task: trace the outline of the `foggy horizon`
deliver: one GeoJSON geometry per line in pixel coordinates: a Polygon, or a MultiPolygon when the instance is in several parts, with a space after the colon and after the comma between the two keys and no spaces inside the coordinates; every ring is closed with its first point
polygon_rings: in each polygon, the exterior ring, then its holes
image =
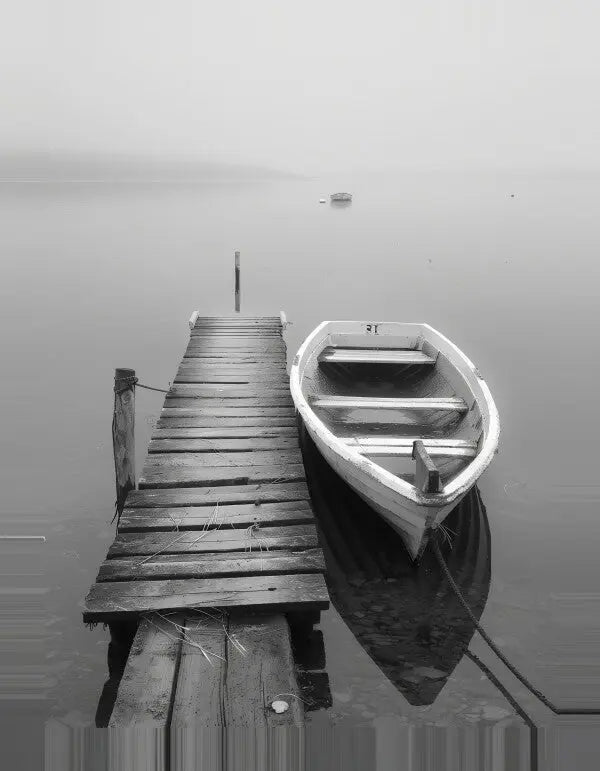
{"type": "Polygon", "coordinates": [[[600,11],[579,0],[569,4],[531,0],[526,7],[514,0],[480,6],[469,0],[461,0],[450,9],[439,0],[415,6],[378,2],[367,7],[351,2],[306,3],[295,9],[266,0],[248,6],[238,1],[224,7],[200,5],[185,0],[175,8],[136,0],[93,7],[65,0],[47,6],[37,0],[27,0],[11,9],[11,23],[3,29],[1,57],[5,76],[0,156],[29,153],[110,155],[252,166],[308,176],[337,172],[353,173],[394,169],[600,169],[600,113],[592,98],[597,70],[594,38],[600,11]]]}

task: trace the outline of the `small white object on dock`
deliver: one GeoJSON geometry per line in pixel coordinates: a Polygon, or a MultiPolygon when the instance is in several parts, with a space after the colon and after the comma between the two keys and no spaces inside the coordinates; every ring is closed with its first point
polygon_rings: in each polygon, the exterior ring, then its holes
{"type": "Polygon", "coordinates": [[[194,328],[196,321],[199,315],[199,311],[195,310],[192,314],[189,320],[189,328],[192,329],[194,328]]]}
{"type": "Polygon", "coordinates": [[[287,329],[285,328],[292,322],[288,322],[287,317],[285,311],[280,311],[280,317],[282,329],[283,330],[287,329]]]}
{"type": "Polygon", "coordinates": [[[274,712],[278,714],[281,714],[285,712],[289,709],[289,705],[286,701],[280,700],[276,700],[271,703],[271,707],[274,712]]]}

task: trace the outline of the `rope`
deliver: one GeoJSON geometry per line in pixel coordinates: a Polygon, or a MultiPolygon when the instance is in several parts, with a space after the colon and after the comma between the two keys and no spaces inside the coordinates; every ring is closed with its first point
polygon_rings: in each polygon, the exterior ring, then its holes
{"type": "Polygon", "coordinates": [[[168,388],[167,390],[149,386],[144,384],[140,383],[137,377],[127,376],[128,377],[115,378],[115,383],[120,382],[125,382],[126,384],[124,387],[118,390],[115,387],[115,393],[119,394],[136,387],[142,388],[163,393],[169,393],[168,388]]]}
{"type": "Polygon", "coordinates": [[[498,688],[515,711],[527,725],[530,731],[530,771],[538,771],[538,739],[537,726],[528,714],[518,703],[506,688],[494,674],[483,662],[477,655],[468,650],[465,655],[475,663],[488,678],[492,684],[498,688]]]}
{"type": "Polygon", "coordinates": [[[433,537],[432,541],[433,549],[437,559],[446,577],[456,596],[481,636],[491,649],[517,679],[548,708],[556,715],[600,715],[600,709],[586,708],[572,709],[560,708],[555,705],[524,676],[506,657],[491,639],[475,617],[454,580],[442,555],[437,537],[433,537]]]}

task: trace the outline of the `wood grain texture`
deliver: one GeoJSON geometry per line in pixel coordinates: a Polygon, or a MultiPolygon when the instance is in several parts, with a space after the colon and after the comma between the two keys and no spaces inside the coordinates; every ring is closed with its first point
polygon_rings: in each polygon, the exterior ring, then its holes
{"type": "Polygon", "coordinates": [[[102,564],[96,581],[121,581],[175,579],[237,576],[314,573],[325,573],[325,564],[323,552],[318,547],[299,551],[287,550],[197,554],[174,555],[170,554],[159,555],[146,561],[136,557],[109,559],[102,564]]]}
{"type": "Polygon", "coordinates": [[[114,389],[114,403],[112,427],[113,450],[116,485],[116,509],[119,514],[122,510],[127,496],[130,490],[135,489],[136,484],[135,461],[135,388],[128,384],[128,379],[134,380],[135,376],[135,369],[117,368],[115,372],[114,389]]]}
{"type": "MultiPolygon", "coordinates": [[[[240,418],[269,417],[282,417],[286,418],[293,417],[295,413],[294,408],[289,406],[279,407],[271,407],[253,406],[249,407],[215,406],[208,406],[194,408],[182,407],[165,407],[161,412],[161,418],[223,417],[240,418]]],[[[165,403],[169,404],[170,400],[165,403]]]]}
{"type": "Polygon", "coordinates": [[[295,415],[289,417],[283,416],[259,416],[245,417],[223,416],[198,416],[174,417],[168,416],[159,418],[156,424],[158,429],[186,428],[234,428],[254,426],[271,427],[296,427],[297,422],[295,415]]]}
{"type": "Polygon", "coordinates": [[[258,426],[210,428],[156,428],[151,435],[153,440],[171,439],[204,439],[208,440],[244,438],[263,438],[292,437],[297,441],[297,430],[295,426],[278,426],[268,427],[257,425],[258,426]]]}
{"type": "Polygon", "coordinates": [[[138,490],[132,491],[128,497],[127,508],[183,507],[206,506],[220,504],[269,503],[289,501],[307,501],[311,499],[305,479],[294,483],[229,485],[212,487],[172,489],[166,490],[154,489],[138,490]]]}
{"type": "MultiPolygon", "coordinates": [[[[294,403],[288,394],[271,391],[262,397],[250,397],[224,398],[219,394],[215,394],[212,398],[198,399],[193,397],[188,399],[170,398],[165,399],[163,414],[165,410],[193,410],[192,415],[202,415],[206,413],[210,415],[220,415],[223,409],[229,410],[234,409],[235,413],[227,412],[226,416],[258,413],[263,414],[260,410],[270,410],[265,414],[269,415],[273,409],[288,411],[283,413],[277,412],[272,414],[278,415],[283,414],[292,415],[294,411],[294,403]]],[[[170,415],[177,417],[178,413],[169,412],[165,417],[170,415]]],[[[188,413],[184,412],[181,417],[189,417],[188,413]]]]}
{"type": "Polygon", "coordinates": [[[318,543],[316,528],[313,524],[303,525],[267,526],[256,529],[252,527],[245,528],[206,530],[199,533],[191,531],[173,532],[134,532],[118,533],[108,552],[109,559],[121,556],[218,552],[249,551],[259,552],[274,549],[290,549],[299,550],[316,547],[318,543]]]}
{"type": "Polygon", "coordinates": [[[233,467],[221,466],[212,468],[192,466],[188,467],[159,467],[145,466],[144,474],[139,480],[139,489],[155,488],[194,487],[237,485],[257,483],[273,483],[279,481],[300,481],[304,479],[304,468],[302,464],[291,464],[284,465],[253,466],[233,467]]]}
{"type": "Polygon", "coordinates": [[[296,679],[288,623],[281,614],[269,617],[243,615],[230,617],[227,659],[227,674],[224,703],[228,727],[254,727],[301,726],[303,722],[303,711],[301,695],[296,679]],[[274,700],[285,700],[290,708],[279,715],[270,707],[274,700]],[[236,641],[242,644],[245,652],[236,647],[236,641]]]}
{"type": "Polygon", "coordinates": [[[176,727],[192,723],[196,728],[212,727],[220,727],[224,725],[223,695],[227,673],[226,629],[227,619],[207,616],[190,616],[185,619],[185,638],[182,644],[181,656],[175,692],[171,725],[176,727]]]}
{"type": "Polygon", "coordinates": [[[115,703],[109,723],[110,727],[125,727],[142,724],[161,729],[167,725],[172,701],[175,672],[181,645],[180,634],[172,622],[181,624],[183,616],[178,615],[170,616],[168,621],[152,615],[147,618],[142,619],[135,637],[119,687],[115,703]]]}
{"type": "Polygon", "coordinates": [[[267,404],[272,400],[287,404],[293,404],[287,382],[282,379],[280,387],[266,379],[262,384],[238,383],[204,383],[174,384],[165,398],[170,399],[217,399],[221,400],[228,399],[264,399],[267,404]]]}
{"type": "Polygon", "coordinates": [[[254,606],[261,609],[269,608],[279,611],[301,611],[308,608],[319,610],[326,609],[329,603],[327,590],[323,576],[319,574],[283,575],[204,579],[164,580],[94,583],[85,601],[83,615],[84,622],[120,620],[132,614],[138,615],[151,612],[195,608],[225,608],[254,606]]]}
{"type": "Polygon", "coordinates": [[[277,451],[298,448],[298,439],[293,436],[277,436],[273,437],[227,438],[212,439],[208,438],[182,438],[152,439],[148,448],[148,453],[174,453],[187,452],[198,453],[231,452],[253,452],[263,450],[277,451]]]}
{"type": "Polygon", "coordinates": [[[143,471],[144,475],[149,469],[158,468],[191,468],[199,469],[207,467],[213,468],[222,467],[237,467],[277,465],[298,464],[302,463],[302,459],[299,446],[295,447],[271,450],[242,451],[236,452],[231,451],[193,452],[153,453],[147,456],[143,471]]]}
{"type": "Polygon", "coordinates": [[[309,501],[289,501],[273,503],[220,504],[218,511],[214,505],[173,508],[125,508],[119,522],[119,532],[127,532],[147,530],[194,530],[219,527],[224,523],[229,527],[246,527],[256,523],[261,524],[301,524],[315,519],[309,501]]]}

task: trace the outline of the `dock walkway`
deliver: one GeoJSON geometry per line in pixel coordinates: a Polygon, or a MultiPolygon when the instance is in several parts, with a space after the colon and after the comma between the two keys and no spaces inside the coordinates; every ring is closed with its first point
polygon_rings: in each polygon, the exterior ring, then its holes
{"type": "Polygon", "coordinates": [[[129,492],[114,541],[85,601],[84,621],[109,623],[112,630],[139,622],[111,718],[111,726],[149,722],[160,725],[191,720],[207,725],[302,722],[301,699],[288,699],[291,708],[281,715],[268,711],[264,701],[280,693],[297,694],[288,626],[314,620],[328,605],[324,557],[319,545],[298,440],[295,414],[286,371],[286,352],[280,317],[236,317],[197,317],[189,342],[153,433],[137,490],[129,492]]]}

